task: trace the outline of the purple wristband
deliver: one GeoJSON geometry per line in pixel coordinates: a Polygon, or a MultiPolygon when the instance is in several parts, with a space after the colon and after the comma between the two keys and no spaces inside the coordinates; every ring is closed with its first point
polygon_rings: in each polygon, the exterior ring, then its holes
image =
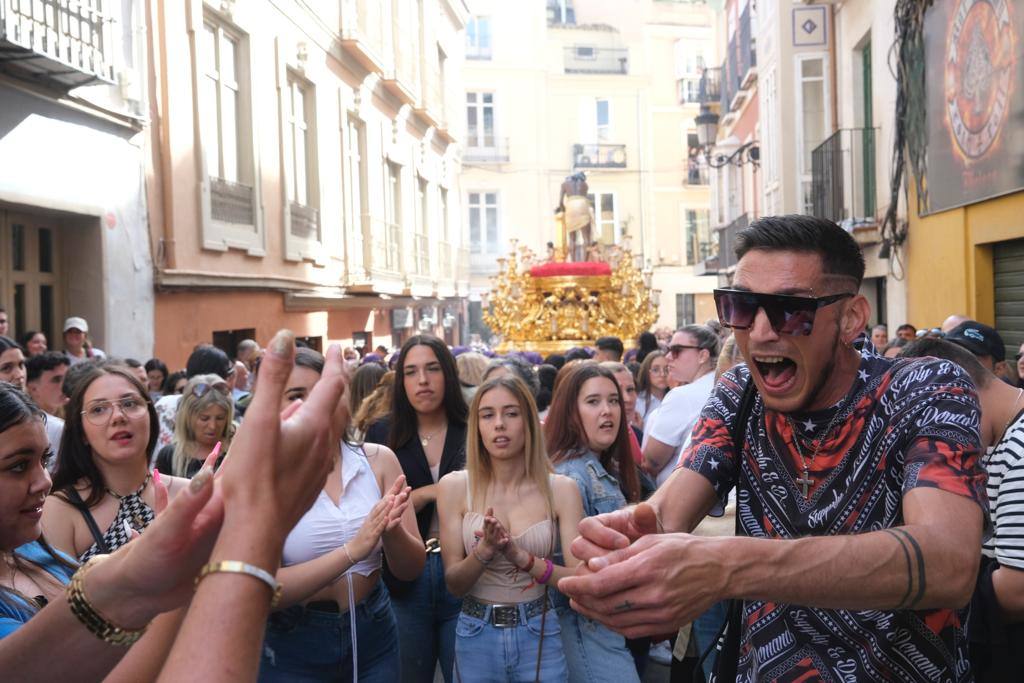
{"type": "Polygon", "coordinates": [[[536,581],[540,584],[546,584],[549,580],[553,574],[554,566],[553,562],[549,559],[545,557],[546,568],[544,574],[536,581]]]}

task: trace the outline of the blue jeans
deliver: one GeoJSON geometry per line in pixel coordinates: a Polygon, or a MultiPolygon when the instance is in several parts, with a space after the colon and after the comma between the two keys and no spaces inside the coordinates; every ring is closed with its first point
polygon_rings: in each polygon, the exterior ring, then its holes
{"type": "MultiPolygon", "coordinates": [[[[269,683],[329,681],[348,682],[352,680],[352,662],[350,615],[310,610],[300,604],[271,614],[266,631],[258,681],[269,683]]],[[[399,662],[394,653],[398,646],[397,625],[388,594],[381,582],[355,609],[357,634],[358,680],[373,683],[389,683],[399,678],[399,662]]]]}
{"type": "MultiPolygon", "coordinates": [[[[729,601],[725,600],[714,604],[706,612],[702,614],[693,622],[691,636],[694,640],[698,651],[698,659],[708,648],[713,646],[720,630],[727,618],[729,601]]],[[[706,680],[710,681],[715,667],[717,656],[717,651],[713,649],[703,663],[703,669],[706,680]]]]}
{"type": "Polygon", "coordinates": [[[565,607],[559,616],[563,646],[569,669],[569,680],[573,683],[640,683],[636,665],[623,636],[565,607]]]}
{"type": "Polygon", "coordinates": [[[456,621],[461,609],[461,601],[450,594],[447,590],[444,578],[444,569],[440,553],[427,553],[425,567],[408,592],[391,599],[399,627],[402,681],[409,683],[432,683],[438,661],[446,683],[451,683],[456,621]]]}
{"type": "Polygon", "coordinates": [[[461,612],[456,627],[455,662],[458,683],[529,683],[537,679],[538,650],[540,654],[539,680],[545,683],[563,683],[568,681],[568,669],[559,635],[561,630],[556,612],[549,607],[546,617],[540,614],[526,620],[525,610],[520,606],[519,612],[520,624],[512,627],[496,627],[488,621],[491,609],[487,608],[484,621],[461,612]],[[541,647],[542,621],[543,620],[543,647],[541,647]]]}

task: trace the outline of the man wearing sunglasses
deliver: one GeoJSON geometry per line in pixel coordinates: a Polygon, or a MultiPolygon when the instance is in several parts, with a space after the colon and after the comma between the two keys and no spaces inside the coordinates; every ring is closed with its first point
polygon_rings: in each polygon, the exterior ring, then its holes
{"type": "Polygon", "coordinates": [[[722,375],[702,413],[678,468],[646,505],[585,519],[571,551],[590,570],[558,583],[580,612],[632,637],[665,631],[693,620],[720,599],[740,600],[738,652],[724,652],[720,660],[737,662],[739,680],[970,681],[965,610],[977,572],[984,518],[984,474],[979,465],[979,412],[976,391],[968,376],[954,364],[932,359],[884,359],[862,337],[869,315],[869,304],[858,292],[864,272],[864,258],[852,236],[830,221],[802,216],[762,218],[737,236],[734,284],[715,293],[721,323],[732,328],[746,363],[722,375]],[[736,486],[738,536],[709,538],[688,534],[736,486]],[[752,381],[757,393],[744,421],[744,443],[738,453],[732,431],[744,392],[752,381]]]}

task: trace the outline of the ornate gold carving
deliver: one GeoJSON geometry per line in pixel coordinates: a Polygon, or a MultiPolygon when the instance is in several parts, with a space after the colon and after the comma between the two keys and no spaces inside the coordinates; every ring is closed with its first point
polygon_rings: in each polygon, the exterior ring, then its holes
{"type": "Polygon", "coordinates": [[[499,274],[493,278],[489,309],[484,314],[485,323],[503,338],[498,351],[532,350],[544,353],[563,351],[573,346],[592,345],[598,337],[615,336],[625,340],[633,339],[657,320],[657,312],[650,295],[651,291],[628,246],[605,247],[605,257],[611,268],[611,275],[563,275],[533,278],[529,271],[538,261],[532,250],[513,241],[512,250],[508,257],[499,259],[499,274]]]}

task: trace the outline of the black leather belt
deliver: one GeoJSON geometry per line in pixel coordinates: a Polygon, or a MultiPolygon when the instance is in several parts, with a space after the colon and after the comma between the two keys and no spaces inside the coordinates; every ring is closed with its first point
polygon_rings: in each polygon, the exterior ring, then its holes
{"type": "Polygon", "coordinates": [[[470,596],[464,596],[462,604],[462,612],[472,617],[486,621],[496,627],[503,628],[514,627],[521,623],[521,611],[526,614],[524,618],[529,619],[541,614],[544,610],[545,595],[526,603],[508,604],[490,604],[481,602],[470,596]]]}

